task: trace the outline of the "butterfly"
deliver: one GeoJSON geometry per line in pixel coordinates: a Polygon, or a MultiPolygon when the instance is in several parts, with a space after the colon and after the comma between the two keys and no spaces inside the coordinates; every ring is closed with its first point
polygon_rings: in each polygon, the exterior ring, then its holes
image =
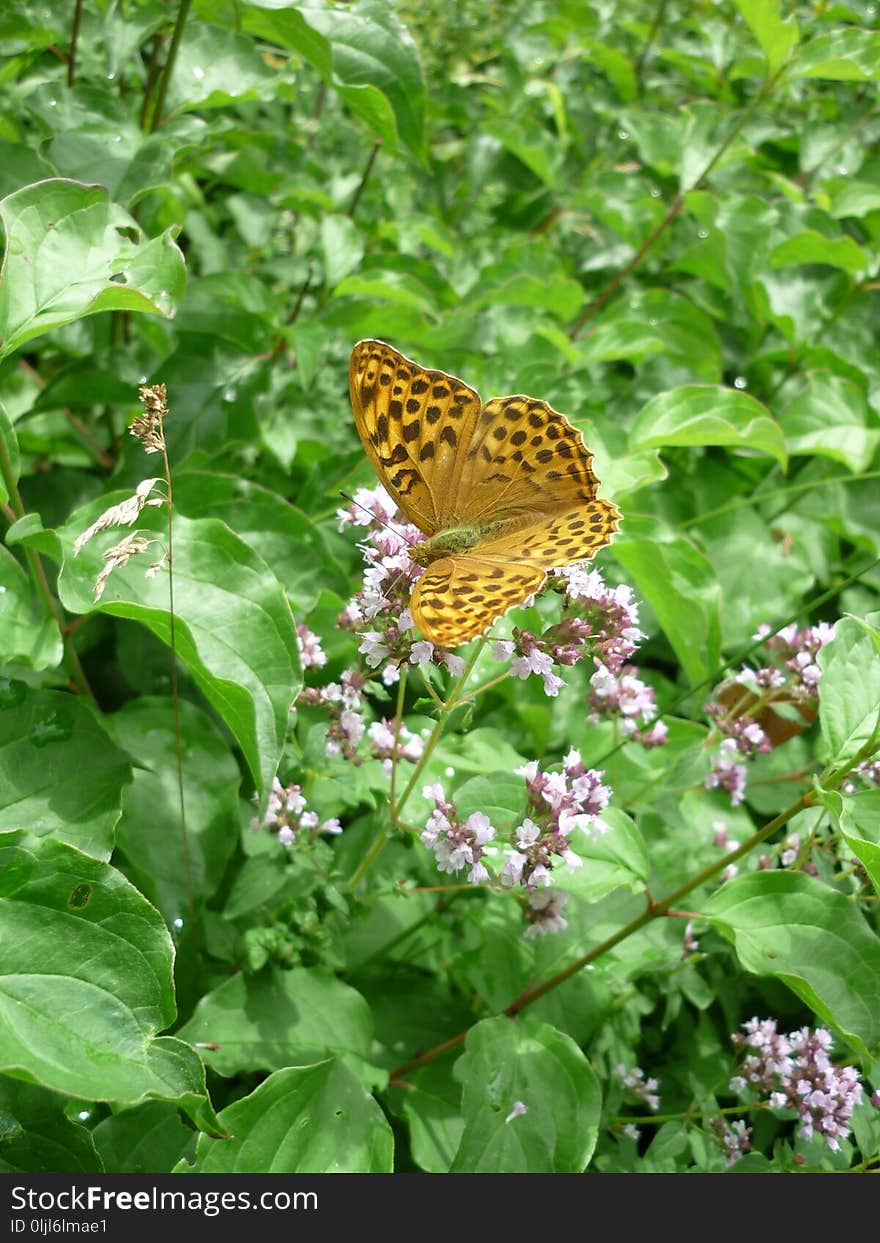
{"type": "Polygon", "coordinates": [[[427,640],[449,649],[478,636],[509,609],[523,603],[544,584],[548,569],[584,561],[611,540],[621,516],[615,503],[596,497],[598,481],[592,469],[593,459],[579,432],[546,402],[520,394],[483,401],[472,387],[443,371],[425,369],[382,341],[369,339],[357,342],[350,357],[350,394],[358,433],[378,478],[406,518],[428,538],[412,546],[409,557],[425,570],[415,585],[409,606],[416,627],[427,640]]]}

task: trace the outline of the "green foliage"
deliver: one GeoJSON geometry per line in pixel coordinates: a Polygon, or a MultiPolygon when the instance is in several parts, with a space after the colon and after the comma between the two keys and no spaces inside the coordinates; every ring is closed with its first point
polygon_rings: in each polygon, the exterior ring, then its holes
{"type": "MultiPolygon", "coordinates": [[[[523,1172],[877,1169],[880,1153],[877,1109],[880,843],[880,352],[876,335],[880,233],[880,40],[872,7],[738,0],[729,3],[533,4],[286,3],[85,5],[74,47],[71,4],[28,0],[0,21],[4,90],[0,108],[0,1008],[0,1168],[7,1172],[523,1172]],[[501,621],[456,664],[395,644],[383,612],[354,626],[349,603],[363,584],[362,529],[338,524],[339,493],[375,486],[345,393],[349,352],[367,336],[493,394],[528,393],[565,412],[592,450],[601,493],[622,509],[622,528],[596,558],[605,595],[564,596],[564,580],[501,621]],[[755,1015],[786,1033],[826,1026],[833,1066],[859,1070],[863,1093],[834,1145],[790,1110],[730,1087],[744,1055],[730,1040],[755,1015]],[[528,888],[529,824],[556,813],[552,790],[582,781],[596,802],[544,857],[552,886],[528,888]],[[420,835],[441,810],[472,850],[462,862],[420,835]],[[164,447],[145,413],[167,387],[164,447]],[[749,1155],[732,1122],[752,1128],[749,1155]]],[[[404,608],[407,557],[384,589],[404,608]]]]}

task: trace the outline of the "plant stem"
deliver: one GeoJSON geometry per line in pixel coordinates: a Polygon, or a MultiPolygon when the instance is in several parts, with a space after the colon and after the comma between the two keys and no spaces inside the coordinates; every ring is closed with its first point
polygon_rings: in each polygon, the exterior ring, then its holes
{"type": "Polygon", "coordinates": [[[67,70],[67,88],[71,88],[75,85],[77,47],[82,13],[83,0],[76,0],[74,10],[67,70]]]}
{"type": "Polygon", "coordinates": [[[171,685],[178,791],[181,822],[181,838],[188,911],[191,929],[195,930],[195,906],[185,804],[182,743],[180,718],[175,623],[173,541],[173,485],[163,426],[161,438],[167,495],[167,518],[169,615],[171,676],[171,685]]]}
{"type": "Polygon", "coordinates": [[[360,181],[351,201],[347,214],[349,219],[353,219],[355,214],[381,145],[381,140],[377,139],[374,143],[372,150],[369,156],[360,181]]]}
{"type": "Polygon", "coordinates": [[[399,802],[390,801],[388,821],[376,836],[348,883],[350,889],[354,891],[384,847],[392,827],[399,827],[399,816],[416,786],[438,743],[458,697],[485,646],[486,641],[483,637],[476,644],[461,674],[454,684],[445,703],[441,705],[438,718],[399,802]]]}
{"type": "Polygon", "coordinates": [[[168,89],[175,64],[185,25],[192,2],[192,0],[179,0],[177,16],[167,57],[163,68],[156,100],[149,128],[149,132],[155,132],[162,123],[168,89]]]}

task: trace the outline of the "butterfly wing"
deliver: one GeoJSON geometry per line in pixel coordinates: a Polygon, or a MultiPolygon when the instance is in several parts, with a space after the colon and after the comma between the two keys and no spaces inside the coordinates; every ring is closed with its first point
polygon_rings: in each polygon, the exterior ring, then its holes
{"type": "Polygon", "coordinates": [[[481,555],[537,564],[547,569],[588,560],[601,548],[610,543],[612,535],[617,531],[621,515],[616,505],[609,500],[596,498],[566,513],[519,526],[494,539],[488,539],[480,543],[478,550],[481,555]]]}
{"type": "Polygon", "coordinates": [[[476,553],[443,558],[431,564],[415,584],[409,607],[418,630],[427,640],[444,647],[453,648],[481,634],[498,618],[536,592],[543,584],[547,573],[535,564],[510,562],[510,558],[476,553]]]}
{"type": "Polygon", "coordinates": [[[409,520],[428,536],[454,524],[453,505],[459,494],[458,478],[483,407],[478,394],[463,382],[441,371],[426,370],[381,341],[370,339],[359,341],[352,351],[349,376],[351,400],[358,432],[379,480],[409,520]]]}
{"type": "Polygon", "coordinates": [[[547,403],[521,394],[489,400],[483,407],[455,485],[460,502],[458,520],[470,523],[527,517],[531,520],[569,512],[595,499],[598,481],[592,469],[593,457],[585,445],[581,433],[547,403]]]}

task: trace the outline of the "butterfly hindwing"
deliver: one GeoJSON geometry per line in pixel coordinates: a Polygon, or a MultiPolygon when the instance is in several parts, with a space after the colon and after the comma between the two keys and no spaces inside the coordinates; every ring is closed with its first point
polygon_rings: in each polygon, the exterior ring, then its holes
{"type": "Polygon", "coordinates": [[[508,558],[473,554],[443,558],[433,563],[417,581],[411,597],[410,608],[416,626],[429,641],[444,647],[455,647],[483,633],[495,620],[539,590],[547,575],[539,565],[512,563],[508,558]]]}

